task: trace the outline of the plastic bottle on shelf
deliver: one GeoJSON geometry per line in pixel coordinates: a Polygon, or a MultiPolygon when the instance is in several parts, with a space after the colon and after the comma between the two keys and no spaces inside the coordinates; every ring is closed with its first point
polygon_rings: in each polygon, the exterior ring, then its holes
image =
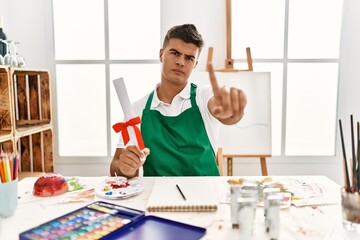
{"type": "MultiPolygon", "coordinates": [[[[6,35],[3,30],[3,19],[0,15],[0,39],[5,40],[6,40],[6,35]]],[[[5,55],[7,52],[7,45],[4,43],[0,41],[0,55],[5,56],[5,55]]]]}

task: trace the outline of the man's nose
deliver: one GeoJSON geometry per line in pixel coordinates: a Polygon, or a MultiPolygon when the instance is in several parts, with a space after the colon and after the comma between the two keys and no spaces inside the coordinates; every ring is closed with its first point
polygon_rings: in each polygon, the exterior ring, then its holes
{"type": "Polygon", "coordinates": [[[184,65],[184,60],[181,56],[177,61],[176,63],[178,67],[179,66],[183,67],[185,64],[184,65]]]}

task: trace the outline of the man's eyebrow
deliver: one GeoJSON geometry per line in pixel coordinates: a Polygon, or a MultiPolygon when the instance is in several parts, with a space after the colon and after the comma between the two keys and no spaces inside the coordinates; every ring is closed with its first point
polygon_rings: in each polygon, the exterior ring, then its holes
{"type": "Polygon", "coordinates": [[[173,48],[172,48],[168,51],[174,51],[178,53],[181,53],[179,51],[173,48]]]}
{"type": "Polygon", "coordinates": [[[193,55],[189,55],[185,54],[186,57],[194,58],[195,60],[195,56],[193,55]]]}
{"type": "MultiPolygon", "coordinates": [[[[179,54],[183,54],[184,53],[182,53],[177,50],[173,48],[172,48],[168,51],[173,51],[179,53],[179,54]]],[[[187,57],[194,58],[195,60],[195,56],[194,55],[190,55],[184,54],[184,55],[187,57]]]]}

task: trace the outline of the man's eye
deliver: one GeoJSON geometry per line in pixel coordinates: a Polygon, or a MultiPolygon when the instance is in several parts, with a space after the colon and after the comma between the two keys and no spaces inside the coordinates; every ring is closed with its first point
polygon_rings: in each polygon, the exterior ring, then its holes
{"type": "Polygon", "coordinates": [[[187,57],[187,60],[193,62],[194,60],[195,59],[191,57],[187,57]]]}

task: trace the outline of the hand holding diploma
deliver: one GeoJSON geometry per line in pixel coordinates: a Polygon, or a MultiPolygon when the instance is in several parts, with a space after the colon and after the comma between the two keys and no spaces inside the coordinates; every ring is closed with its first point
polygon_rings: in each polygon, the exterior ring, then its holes
{"type": "Polygon", "coordinates": [[[122,174],[126,176],[127,177],[131,177],[135,176],[139,168],[144,164],[146,157],[150,154],[150,150],[148,148],[144,148],[141,152],[138,147],[133,145],[129,145],[121,151],[121,155],[120,153],[118,160],[119,158],[118,166],[122,174]],[[145,160],[140,160],[143,159],[145,160]]]}
{"type": "Polygon", "coordinates": [[[221,122],[228,125],[234,124],[240,121],[244,114],[244,110],[247,102],[246,96],[242,90],[232,87],[230,89],[227,87],[219,87],[215,74],[213,66],[211,62],[208,62],[207,66],[208,68],[210,81],[213,89],[214,96],[209,102],[208,108],[212,115],[216,118],[221,122]]]}
{"type": "Polygon", "coordinates": [[[121,132],[123,139],[125,147],[121,152],[119,156],[119,167],[121,172],[127,176],[134,175],[138,169],[142,166],[147,156],[150,152],[148,148],[145,148],[141,133],[139,128],[137,125],[141,123],[140,117],[134,115],[123,78],[120,78],[113,81],[118,97],[124,113],[125,122],[117,123],[113,125],[113,129],[117,132],[121,132]],[[129,141],[132,144],[128,144],[129,141]]]}

